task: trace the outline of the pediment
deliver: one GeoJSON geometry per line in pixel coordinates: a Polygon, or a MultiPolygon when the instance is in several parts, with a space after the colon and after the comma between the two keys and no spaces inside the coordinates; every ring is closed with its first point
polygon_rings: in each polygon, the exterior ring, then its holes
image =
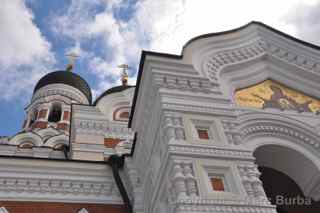
{"type": "Polygon", "coordinates": [[[290,110],[300,112],[305,112],[320,113],[320,100],[312,97],[304,93],[291,88],[285,85],[270,79],[268,79],[257,84],[244,88],[236,90],[234,97],[235,103],[240,106],[245,107],[259,108],[260,109],[273,108],[283,110],[290,110]]]}

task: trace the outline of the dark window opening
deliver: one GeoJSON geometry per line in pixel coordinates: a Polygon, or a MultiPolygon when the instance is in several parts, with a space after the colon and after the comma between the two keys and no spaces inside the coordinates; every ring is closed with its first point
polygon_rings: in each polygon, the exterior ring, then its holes
{"type": "Polygon", "coordinates": [[[30,117],[30,119],[29,126],[30,126],[35,122],[37,118],[38,112],[36,109],[35,112],[34,110],[30,117]]]}
{"type": "Polygon", "coordinates": [[[53,104],[51,108],[50,113],[48,119],[49,122],[59,122],[61,118],[62,113],[61,104],[53,104]]]}

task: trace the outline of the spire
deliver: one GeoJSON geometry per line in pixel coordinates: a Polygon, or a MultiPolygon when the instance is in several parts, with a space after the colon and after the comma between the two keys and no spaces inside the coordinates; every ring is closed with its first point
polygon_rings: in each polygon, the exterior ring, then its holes
{"type": "Polygon", "coordinates": [[[66,68],[66,71],[70,71],[71,72],[73,70],[75,61],[79,56],[76,54],[72,52],[66,55],[69,61],[69,62],[66,68]]]}
{"type": "Polygon", "coordinates": [[[122,69],[121,78],[122,84],[123,86],[127,86],[128,84],[128,75],[127,71],[129,68],[130,67],[126,64],[122,64],[117,67],[122,69]]]}

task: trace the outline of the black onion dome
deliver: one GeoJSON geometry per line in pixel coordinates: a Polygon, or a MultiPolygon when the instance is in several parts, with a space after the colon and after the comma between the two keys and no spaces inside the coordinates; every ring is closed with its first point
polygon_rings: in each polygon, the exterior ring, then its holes
{"type": "Polygon", "coordinates": [[[33,94],[38,90],[46,85],[59,83],[68,85],[78,89],[79,90],[86,96],[90,104],[92,100],[92,97],[91,90],[87,82],[81,77],[79,75],[69,71],[56,71],[47,74],[39,80],[34,89],[33,94]]]}
{"type": "Polygon", "coordinates": [[[129,88],[135,87],[136,86],[128,85],[121,85],[119,86],[113,87],[107,90],[103,93],[95,100],[93,105],[96,105],[101,99],[107,95],[114,93],[123,91],[129,88]]]}

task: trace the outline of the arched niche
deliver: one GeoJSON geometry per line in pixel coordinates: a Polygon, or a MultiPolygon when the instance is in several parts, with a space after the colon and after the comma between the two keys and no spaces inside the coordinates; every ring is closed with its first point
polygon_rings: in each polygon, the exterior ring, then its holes
{"type": "Polygon", "coordinates": [[[14,145],[18,146],[23,143],[25,142],[29,142],[33,144],[38,147],[42,146],[43,144],[42,138],[38,135],[32,132],[27,132],[25,133],[21,133],[16,135],[12,138],[10,139],[9,143],[10,145],[14,145]]]}
{"type": "Polygon", "coordinates": [[[257,165],[271,168],[284,173],[297,183],[305,196],[310,197],[316,201],[320,201],[320,143],[318,134],[311,125],[284,115],[272,113],[255,112],[241,114],[238,118],[239,124],[240,122],[239,130],[242,136],[242,145],[251,150],[254,154],[257,160],[257,165]]]}
{"type": "Polygon", "coordinates": [[[69,146],[69,137],[67,135],[61,134],[59,135],[57,135],[50,138],[46,141],[44,145],[48,147],[54,148],[58,148],[56,147],[62,145],[69,146]]]}
{"type": "Polygon", "coordinates": [[[277,109],[283,111],[288,110],[300,113],[305,112],[309,112],[317,114],[320,114],[320,100],[317,99],[294,89],[288,87],[276,81],[276,80],[269,79],[254,85],[244,88],[236,90],[234,94],[234,99],[235,103],[239,106],[252,108],[259,109],[277,109]]]}
{"type": "Polygon", "coordinates": [[[272,203],[277,206],[278,212],[293,213],[304,212],[317,213],[320,209],[319,192],[314,191],[314,187],[319,187],[317,182],[319,178],[319,167],[303,153],[293,148],[286,146],[284,140],[282,144],[269,142],[257,147],[254,152],[254,157],[261,173],[260,180],[261,178],[267,196],[272,203]]]}
{"type": "Polygon", "coordinates": [[[320,80],[320,75],[302,69],[298,67],[267,55],[265,55],[258,58],[238,64],[235,64],[225,67],[220,71],[218,81],[219,81],[220,89],[225,96],[236,106],[237,106],[235,99],[235,94],[238,90],[256,85],[269,80],[273,81],[286,87],[299,92],[316,99],[320,100],[320,85],[316,82],[320,80]]]}
{"type": "Polygon", "coordinates": [[[304,196],[312,198],[316,201],[320,201],[320,162],[319,157],[312,153],[304,147],[300,145],[286,139],[280,136],[258,136],[260,137],[255,137],[245,142],[246,146],[251,148],[256,158],[256,163],[260,166],[271,168],[284,173],[297,183],[297,184],[303,192],[304,196]]]}
{"type": "Polygon", "coordinates": [[[130,113],[131,107],[124,105],[126,106],[123,106],[119,105],[121,106],[116,106],[114,107],[113,116],[113,120],[115,121],[119,121],[128,122],[130,113]]]}
{"type": "Polygon", "coordinates": [[[127,90],[113,94],[108,95],[102,98],[98,103],[96,107],[104,114],[107,119],[111,121],[114,120],[119,120],[124,121],[125,119],[120,118],[121,111],[122,112],[129,112],[130,107],[131,109],[131,104],[133,92],[134,90],[130,88],[127,90]]]}

